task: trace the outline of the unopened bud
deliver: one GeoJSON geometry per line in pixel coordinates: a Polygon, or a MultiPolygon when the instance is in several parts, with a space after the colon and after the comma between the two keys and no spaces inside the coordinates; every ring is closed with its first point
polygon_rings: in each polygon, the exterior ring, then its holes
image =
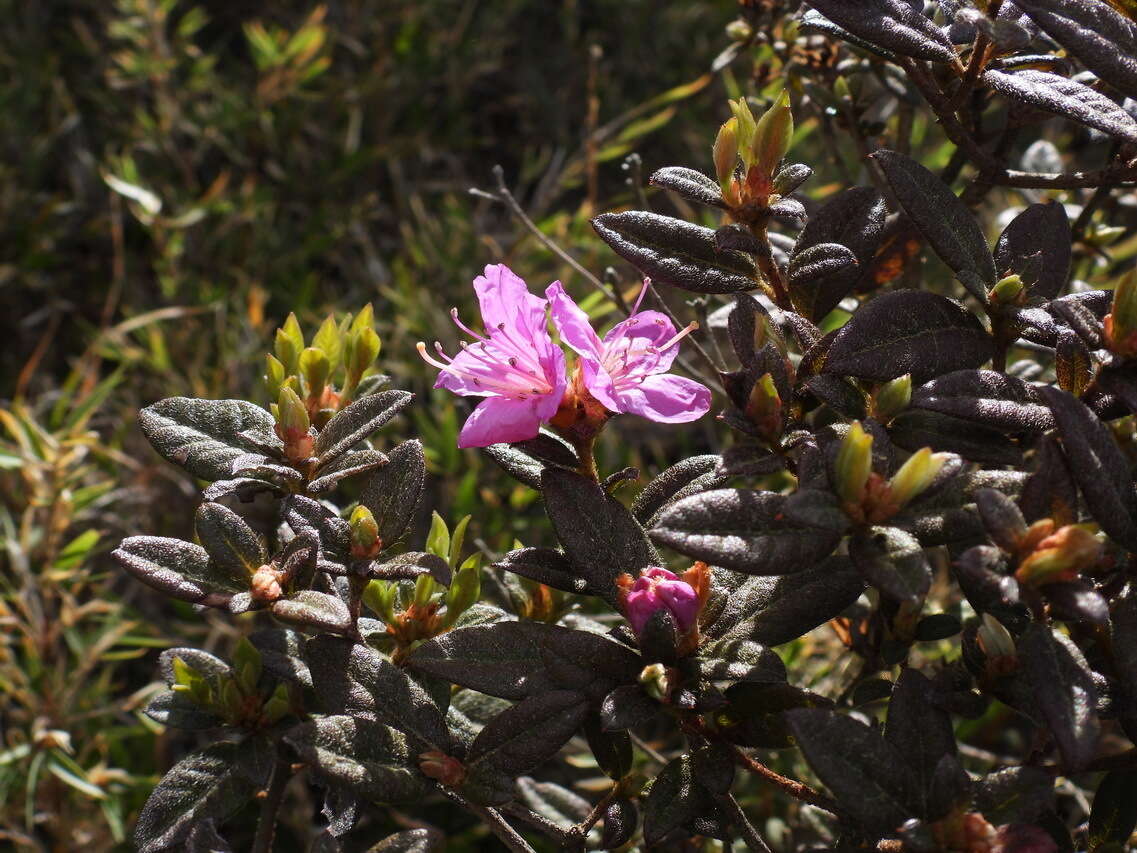
{"type": "Polygon", "coordinates": [[[1014,671],[1017,667],[1017,652],[1014,638],[1000,621],[988,613],[983,613],[977,635],[977,642],[987,658],[987,671],[990,676],[999,677],[1014,671]]]}
{"type": "Polygon", "coordinates": [[[1103,546],[1096,536],[1082,526],[1068,525],[1058,529],[1052,534],[1039,542],[1037,547],[1019,566],[1015,574],[1016,580],[1025,585],[1040,586],[1056,582],[1075,580],[1081,572],[1094,567],[1101,558],[1103,546]]]}
{"type": "Polygon", "coordinates": [[[459,760],[438,750],[432,750],[419,755],[419,768],[423,775],[438,782],[446,787],[454,787],[460,785],[466,777],[466,769],[459,760]]]}
{"type": "Polygon", "coordinates": [[[329,374],[335,371],[340,362],[343,348],[340,329],[334,317],[329,315],[321,325],[313,339],[313,347],[323,352],[329,363],[329,374]]]}
{"type": "Polygon", "coordinates": [[[293,462],[300,462],[310,458],[315,441],[310,434],[310,420],[306,405],[289,385],[284,385],[279,392],[275,414],[277,419],[276,433],[285,445],[285,455],[293,462]]]}
{"type": "Polygon", "coordinates": [[[1020,275],[1012,274],[1000,280],[989,292],[989,301],[996,305],[1016,305],[1021,304],[1025,297],[1025,287],[1020,275]]]}
{"type": "Polygon", "coordinates": [[[283,363],[271,354],[266,354],[266,363],[265,372],[263,379],[268,396],[272,401],[277,398],[286,378],[286,372],[283,363]]]}
{"type": "Polygon", "coordinates": [[[264,602],[274,602],[282,597],[284,593],[280,583],[280,571],[271,565],[263,565],[254,572],[250,582],[250,591],[254,599],[264,602]]]}
{"type": "Polygon", "coordinates": [[[757,428],[763,439],[772,442],[781,436],[783,425],[782,411],[783,405],[771,374],[766,372],[754,385],[745,409],[746,415],[757,428]]]}
{"type": "Polygon", "coordinates": [[[673,685],[669,668],[660,663],[653,663],[643,668],[638,678],[640,684],[648,695],[659,701],[665,701],[670,694],[673,685]]]}
{"type": "Polygon", "coordinates": [[[753,36],[753,29],[749,23],[742,19],[736,19],[726,26],[726,35],[733,41],[742,42],[748,41],[753,36]]]}
{"type": "Polygon", "coordinates": [[[873,411],[876,418],[885,424],[902,411],[907,408],[911,400],[912,382],[910,373],[904,375],[883,384],[876,392],[873,397],[873,411]]]}
{"type": "Polygon", "coordinates": [[[669,571],[660,567],[648,567],[643,570],[623,597],[623,607],[625,615],[638,637],[654,613],[662,609],[669,611],[680,634],[687,634],[695,629],[701,605],[698,594],[688,583],[669,571]]]}
{"type": "Polygon", "coordinates": [[[735,131],[737,142],[737,150],[747,170],[752,163],[752,144],[756,129],[756,121],[745,98],[740,98],[736,101],[731,101],[730,105],[736,122],[735,131]]]}
{"type": "Polygon", "coordinates": [[[353,558],[364,560],[374,558],[382,549],[382,543],[379,537],[378,525],[371,511],[365,506],[361,504],[354,509],[349,520],[351,544],[351,554],[353,558]]]}
{"type": "Polygon", "coordinates": [[[318,396],[327,385],[331,370],[331,364],[327,355],[324,351],[310,346],[301,353],[299,361],[299,370],[305,381],[309,395],[318,396]]]}
{"type": "Polygon", "coordinates": [[[1121,279],[1115,289],[1111,312],[1105,318],[1103,323],[1108,346],[1111,351],[1122,358],[1129,358],[1137,356],[1137,270],[1133,270],[1121,279]]]}
{"type": "Polygon", "coordinates": [[[838,495],[844,503],[858,507],[863,500],[866,484],[872,471],[872,449],[873,439],[871,434],[866,433],[859,421],[855,421],[846,434],[837,455],[835,468],[836,490],[838,495]]]}
{"type": "Polygon", "coordinates": [[[262,662],[260,652],[246,637],[242,637],[235,648],[233,656],[233,667],[240,687],[247,695],[254,692],[262,671],[262,662]]]}
{"type": "Polygon", "coordinates": [[[788,92],[783,91],[774,103],[757,122],[755,132],[751,145],[753,153],[753,163],[763,175],[773,177],[780,163],[790,148],[794,130],[794,125],[788,92]]]}
{"type": "Polygon", "coordinates": [[[732,192],[731,187],[738,156],[738,119],[732,117],[720,127],[713,148],[713,158],[716,175],[724,197],[729,202],[732,192]]]}
{"type": "Polygon", "coordinates": [[[286,374],[294,374],[298,370],[300,354],[305,346],[304,338],[294,313],[290,313],[283,327],[277,330],[274,343],[274,351],[277,358],[284,366],[286,374]]]}
{"type": "Polygon", "coordinates": [[[437,583],[431,575],[427,574],[423,574],[416,578],[414,592],[413,605],[418,608],[425,608],[429,603],[437,587],[437,583]]]}
{"type": "Polygon", "coordinates": [[[477,602],[480,596],[481,570],[477,563],[473,565],[467,565],[457,571],[446,594],[446,614],[448,623],[453,624],[459,616],[477,602]]]}
{"type": "Polygon", "coordinates": [[[392,583],[381,580],[371,580],[365,588],[362,597],[363,602],[387,624],[392,626],[397,621],[394,606],[398,588],[392,583]]]}
{"type": "Polygon", "coordinates": [[[944,453],[933,453],[930,448],[925,447],[913,454],[889,480],[889,494],[891,501],[898,509],[904,507],[908,502],[928,488],[933,483],[943,467],[951,457],[944,453]]]}
{"type": "Polygon", "coordinates": [[[843,75],[839,75],[834,81],[832,89],[833,93],[838,99],[852,102],[852,95],[847,78],[843,75]]]}
{"type": "Polygon", "coordinates": [[[365,328],[351,335],[350,360],[347,364],[347,369],[350,375],[357,380],[374,363],[381,349],[381,341],[377,333],[372,328],[365,328]]]}
{"type": "Polygon", "coordinates": [[[278,721],[291,711],[291,701],[286,683],[277,684],[272,694],[262,707],[262,712],[270,724],[278,721]]]}

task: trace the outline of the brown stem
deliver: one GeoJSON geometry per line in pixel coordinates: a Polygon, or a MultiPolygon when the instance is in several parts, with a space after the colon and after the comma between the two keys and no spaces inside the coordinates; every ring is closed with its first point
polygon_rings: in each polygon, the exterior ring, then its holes
{"type": "Polygon", "coordinates": [[[764,251],[756,256],[756,260],[759,270],[766,281],[771,287],[773,300],[778,307],[784,310],[794,311],[786,280],[780,268],[774,258],[770,246],[767,232],[765,226],[756,226],[753,230],[754,235],[763,246],[764,251]]]}
{"type": "Polygon", "coordinates": [[[251,853],[270,853],[273,846],[277,817],[291,774],[291,769],[288,762],[278,759],[273,768],[268,789],[262,803],[252,846],[251,853]]]}

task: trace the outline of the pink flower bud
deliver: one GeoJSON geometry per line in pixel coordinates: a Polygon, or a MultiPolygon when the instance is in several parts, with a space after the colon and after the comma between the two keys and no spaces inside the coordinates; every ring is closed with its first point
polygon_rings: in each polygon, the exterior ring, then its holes
{"type": "Polygon", "coordinates": [[[664,609],[670,612],[680,633],[684,635],[694,628],[701,605],[696,591],[685,581],[666,569],[655,567],[650,567],[642,571],[626,595],[624,607],[626,617],[637,635],[641,634],[651,617],[656,611],[664,609]]]}

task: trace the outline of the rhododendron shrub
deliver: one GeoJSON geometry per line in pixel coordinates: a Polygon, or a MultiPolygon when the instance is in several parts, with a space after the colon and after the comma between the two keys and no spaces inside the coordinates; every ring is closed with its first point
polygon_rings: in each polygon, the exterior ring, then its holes
{"type": "Polygon", "coordinates": [[[440,850],[477,826],[513,852],[539,849],[1009,851],[1123,850],[1137,821],[1137,495],[1133,480],[1137,321],[1133,188],[1137,182],[1137,25],[1127,2],[816,0],[807,3],[747,2],[717,69],[755,53],[754,80],[776,66],[784,80],[731,103],[704,164],[659,168],[649,182],[675,196],[685,219],[646,209],[603,212],[592,225],[625,267],[600,279],[584,268],[539,290],[500,262],[473,279],[481,320],[453,318],[464,338],[458,349],[418,344],[437,388],[475,399],[457,442],[488,456],[540,500],[544,532],[502,551],[466,544],[470,518],[417,530],[427,465],[420,441],[384,439],[387,424],[425,401],[385,386],[369,309],[306,340],[292,317],[265,363],[270,409],[240,400],[163,399],[142,411],[139,425],[159,453],[206,484],[194,520],[195,542],[142,534],[123,541],[114,555],[139,580],[194,607],[248,615],[229,660],[194,648],[171,648],[160,659],[166,685],[145,712],[167,726],[210,733],[158,783],[136,826],[141,851],[226,849],[222,824],[251,800],[260,808],[253,850],[270,850],[282,803],[316,791],[311,850],[440,850]],[[608,470],[598,449],[648,427],[679,450],[662,471],[608,470]],[[795,137],[846,133],[837,179],[810,187],[811,165],[788,160],[795,137]],[[587,286],[605,292],[592,317],[577,302],[587,286]]]}

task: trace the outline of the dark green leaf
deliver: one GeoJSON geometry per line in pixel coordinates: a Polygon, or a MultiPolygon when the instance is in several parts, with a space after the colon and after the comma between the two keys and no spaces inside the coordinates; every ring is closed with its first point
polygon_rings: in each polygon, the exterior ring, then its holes
{"type": "Polygon", "coordinates": [[[532,811],[551,821],[558,826],[567,830],[586,819],[592,810],[591,804],[578,794],[560,785],[550,782],[539,782],[530,777],[522,776],[517,781],[516,788],[520,801],[532,811]]]}
{"type": "Polygon", "coordinates": [[[562,439],[549,433],[541,433],[535,438],[513,444],[499,443],[483,448],[486,454],[518,481],[537,490],[541,490],[541,475],[546,467],[558,467],[573,471],[579,469],[581,462],[575,450],[562,439]]]}
{"type": "Polygon", "coordinates": [[[217,503],[203,503],[196,511],[194,525],[197,539],[206,550],[217,569],[232,578],[233,591],[248,589],[248,581],[255,572],[268,561],[268,556],[260,539],[239,515],[217,503]]]}
{"type": "Polygon", "coordinates": [[[901,412],[890,424],[888,430],[892,441],[899,447],[914,452],[924,447],[939,451],[956,453],[969,462],[997,465],[1019,465],[1022,460],[1022,451],[1011,439],[993,427],[939,412],[921,409],[912,409],[901,412]]]}
{"type": "Polygon", "coordinates": [[[601,848],[605,850],[616,850],[630,841],[636,830],[638,822],[638,809],[632,800],[620,798],[613,801],[604,812],[601,848]]]}
{"type": "Polygon", "coordinates": [[[151,793],[135,825],[134,841],[139,853],[157,853],[175,848],[187,838],[197,823],[208,819],[222,822],[241,808],[267,781],[267,771],[261,779],[252,779],[243,771],[247,763],[240,760],[251,747],[245,743],[215,743],[185,758],[168,771],[151,793]]]}
{"type": "Polygon", "coordinates": [[[654,540],[692,558],[750,574],[763,575],[787,574],[808,568],[830,555],[840,540],[840,533],[799,527],[785,520],[785,497],[776,493],[739,489],[720,489],[688,497],[668,507],[661,515],[650,533],[654,540]]]}
{"type": "Polygon", "coordinates": [[[515,776],[527,773],[552,757],[582,725],[588,712],[588,698],[580,692],[569,690],[554,690],[529,697],[503,712],[485,725],[470,747],[466,763],[472,773],[476,773],[479,764],[489,764],[499,771],[515,776]]]}
{"type": "Polygon", "coordinates": [[[588,582],[574,574],[573,566],[561,552],[550,548],[533,548],[519,548],[508,553],[500,560],[494,564],[494,568],[499,568],[564,591],[580,594],[589,594],[588,582]]]}
{"type": "Polygon", "coordinates": [[[718,473],[721,457],[714,455],[701,455],[688,458],[666,469],[648,483],[632,503],[631,511],[636,520],[646,526],[668,505],[687,496],[717,487],[728,478],[718,473]]]}
{"type": "Polygon", "coordinates": [[[885,293],[862,305],[835,334],[824,359],[821,372],[877,381],[886,381],[911,373],[914,383],[923,383],[933,378],[953,371],[979,367],[991,359],[993,352],[992,339],[978,319],[954,300],[924,291],[905,290],[885,293]]]}
{"type": "Polygon", "coordinates": [[[940,376],[914,390],[911,399],[911,406],[989,425],[998,429],[1013,432],[1033,431],[1041,432],[1053,427],[1053,417],[1035,387],[1013,376],[990,370],[960,370],[940,376]]]}
{"type": "Polygon", "coordinates": [[[247,583],[239,583],[229,573],[222,570],[213,563],[204,549],[197,545],[172,538],[146,536],[137,536],[124,539],[112,555],[121,566],[144,583],[157,589],[172,597],[189,602],[199,602],[216,591],[221,591],[226,599],[230,593],[248,589],[247,583]]]}
{"type": "Polygon", "coordinates": [[[316,630],[343,631],[351,626],[351,618],[346,604],[337,596],[312,590],[303,590],[286,599],[281,599],[274,602],[271,609],[274,616],[283,620],[316,630]]]}
{"type": "Polygon", "coordinates": [[[890,834],[919,812],[918,788],[912,772],[902,755],[879,734],[855,719],[825,710],[805,708],[788,711],[787,717],[795,737],[812,769],[832,792],[841,806],[867,831],[880,834],[890,834]]]}
{"type": "Polygon", "coordinates": [[[1053,387],[1042,387],[1040,392],[1054,414],[1065,455],[1069,459],[1071,471],[1094,518],[1111,538],[1129,549],[1137,549],[1137,497],[1128,463],[1107,427],[1082,403],[1069,393],[1053,387]]]}
{"type": "Polygon", "coordinates": [[[700,649],[698,662],[701,676],[710,681],[782,682],[786,680],[786,669],[781,659],[775,652],[749,639],[719,641],[700,649]]]}
{"type": "Polygon", "coordinates": [[[643,665],[641,659],[629,649],[603,635],[535,622],[498,622],[494,624],[458,629],[439,636],[417,648],[408,660],[412,668],[491,695],[517,700],[553,689],[586,691],[597,702],[615,686],[635,681],[643,665]]]}
{"type": "Polygon", "coordinates": [[[1021,823],[1031,822],[1042,812],[1050,808],[1054,800],[1054,777],[1041,768],[1023,766],[1005,769],[988,775],[976,784],[973,809],[983,814],[988,821],[994,824],[1021,823]]]}
{"type": "Polygon", "coordinates": [[[685,221],[642,211],[602,214],[591,221],[601,238],[618,254],[654,281],[698,293],[729,293],[753,290],[758,286],[753,260],[746,254],[733,250],[720,251],[716,248],[714,231],[685,221]]]}
{"type": "Polygon", "coordinates": [[[410,802],[424,795],[428,789],[428,781],[418,770],[415,757],[401,732],[380,723],[348,716],[324,716],[296,725],[283,738],[317,780],[326,785],[342,786],[377,802],[410,802]]]}
{"type": "Polygon", "coordinates": [[[983,75],[984,82],[1002,94],[1097,129],[1112,137],[1137,144],[1137,123],[1125,109],[1105,95],[1083,84],[1060,75],[1038,70],[1026,69],[1011,73],[990,70],[983,75]]]}
{"type": "Polygon", "coordinates": [[[598,483],[574,472],[549,468],[542,474],[542,487],[546,511],[567,556],[574,565],[577,574],[585,579],[591,589],[611,602],[616,600],[615,578],[623,572],[635,577],[642,568],[660,564],[660,559],[641,527],[625,506],[602,489],[598,483]]]}
{"type": "Polygon", "coordinates": [[[139,415],[139,426],[154,448],[166,459],[179,465],[195,476],[208,481],[222,480],[231,477],[231,463],[242,455],[258,451],[257,446],[239,435],[246,431],[272,432],[276,423],[269,412],[243,400],[204,400],[176,397],[162,400],[142,410],[139,415]]]}
{"type": "Polygon", "coordinates": [[[315,442],[313,451],[321,467],[328,465],[374,433],[414,400],[414,395],[406,391],[392,390],[377,393],[358,399],[332,417],[320,432],[315,442]]]}
{"type": "Polygon", "coordinates": [[[877,526],[857,533],[850,541],[849,551],[854,563],[864,579],[892,599],[900,603],[919,604],[931,587],[932,572],[919,541],[912,535],[898,528],[877,526]]]}
{"type": "Polygon", "coordinates": [[[1062,46],[1071,51],[1086,67],[1127,95],[1137,98],[1137,25],[1100,0],[1016,0],[1016,5],[1062,46]]]}
{"type": "Polygon", "coordinates": [[[654,699],[645,694],[639,685],[628,685],[618,686],[603,699],[600,712],[602,725],[605,730],[612,731],[624,730],[635,727],[655,717],[661,710],[660,704],[654,699]]]}
{"type": "Polygon", "coordinates": [[[752,682],[740,682],[727,690],[725,695],[730,704],[728,708],[718,714],[717,722],[726,737],[733,743],[743,746],[766,749],[784,749],[794,746],[794,739],[785,715],[787,711],[796,708],[832,708],[832,700],[787,684],[764,684],[752,682]]]}
{"type": "Polygon", "coordinates": [[[987,292],[997,281],[994,261],[982,230],[965,204],[936,175],[914,160],[899,152],[884,150],[875,152],[872,156],[882,170],[898,200],[921,233],[939,256],[953,271],[964,286],[981,302],[987,302],[987,292]]]}
{"type": "Polygon", "coordinates": [[[833,556],[804,571],[783,577],[761,577],[749,579],[732,594],[726,607],[707,629],[710,636],[729,640],[749,638],[763,645],[774,646],[796,639],[838,615],[856,600],[864,589],[864,582],[847,557],[833,556]]]}
{"type": "Polygon", "coordinates": [[[387,464],[369,475],[363,487],[360,503],[372,512],[379,526],[379,536],[384,548],[388,547],[400,538],[406,530],[414,513],[422,494],[425,476],[425,460],[421,442],[415,438],[401,443],[389,452],[387,464]]]}
{"type": "Polygon", "coordinates": [[[645,842],[650,845],[660,842],[671,833],[685,826],[695,818],[705,814],[713,806],[705,792],[694,779],[692,758],[688,755],[683,755],[667,764],[653,782],[644,804],[643,830],[645,842]]]}
{"type": "Polygon", "coordinates": [[[903,0],[810,0],[810,4],[832,21],[865,41],[901,55],[942,62],[953,62],[957,57],[949,39],[933,22],[903,0]]]}
{"type": "Polygon", "coordinates": [[[1036,623],[1029,626],[1018,640],[1017,647],[1020,664],[1033,693],[1033,706],[1046,722],[1058,744],[1065,765],[1070,772],[1084,767],[1096,755],[1099,727],[1096,713],[1097,693],[1091,672],[1077,647],[1065,637],[1053,633],[1050,628],[1036,623]]]}
{"type": "Polygon", "coordinates": [[[917,794],[925,805],[921,816],[930,820],[943,816],[928,813],[927,805],[938,766],[943,757],[956,755],[956,741],[950,715],[929,700],[933,687],[930,681],[916,669],[907,668],[902,671],[894,686],[889,704],[884,737],[913,769],[918,783],[917,794]]]}
{"type": "Polygon", "coordinates": [[[452,579],[451,567],[445,558],[425,552],[404,552],[380,564],[374,564],[371,570],[372,576],[390,580],[415,578],[428,573],[441,585],[449,586],[452,579]]]}
{"type": "Polygon", "coordinates": [[[379,468],[388,462],[388,456],[376,450],[360,450],[344,454],[327,465],[322,465],[315,471],[315,477],[309,484],[307,490],[309,494],[316,495],[333,489],[344,479],[379,468]]]}
{"type": "Polygon", "coordinates": [[[311,670],[316,693],[324,708],[357,716],[373,716],[379,720],[405,733],[427,750],[450,751],[449,733],[441,710],[429,693],[417,682],[375,650],[343,638],[323,635],[307,641],[304,654],[311,670]]]}
{"type": "Polygon", "coordinates": [[[1107,772],[1098,785],[1089,819],[1089,831],[1088,836],[1089,850],[1093,851],[1105,844],[1114,843],[1125,846],[1137,825],[1137,770],[1128,769],[1107,772]]]}
{"type": "Polygon", "coordinates": [[[675,192],[687,199],[705,205],[722,208],[726,206],[722,198],[721,190],[717,182],[698,171],[683,167],[665,167],[655,172],[649,179],[649,183],[675,192]]]}

